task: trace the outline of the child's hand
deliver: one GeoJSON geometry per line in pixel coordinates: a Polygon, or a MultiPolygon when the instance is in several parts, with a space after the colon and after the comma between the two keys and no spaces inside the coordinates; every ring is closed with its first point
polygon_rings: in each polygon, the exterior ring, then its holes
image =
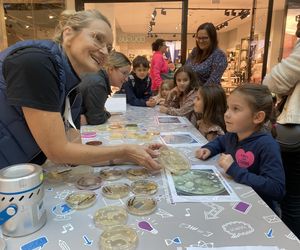
{"type": "Polygon", "coordinates": [[[220,156],[219,160],[218,161],[219,166],[223,168],[226,173],[227,171],[231,165],[234,161],[231,155],[230,154],[226,154],[222,153],[220,156]]]}
{"type": "Polygon", "coordinates": [[[205,160],[210,156],[211,152],[209,149],[205,148],[201,148],[197,150],[196,149],[195,155],[196,157],[202,160],[205,160]]]}
{"type": "Polygon", "coordinates": [[[156,106],[157,103],[155,99],[153,98],[149,98],[148,102],[147,100],[146,103],[147,107],[152,107],[156,106]]]}
{"type": "Polygon", "coordinates": [[[160,107],[160,112],[163,113],[167,113],[168,108],[166,106],[162,105],[160,107]]]}

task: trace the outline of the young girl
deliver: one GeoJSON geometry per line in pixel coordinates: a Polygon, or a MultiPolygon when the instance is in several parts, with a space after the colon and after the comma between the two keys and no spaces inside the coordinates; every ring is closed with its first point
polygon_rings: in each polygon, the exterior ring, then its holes
{"type": "Polygon", "coordinates": [[[167,96],[170,91],[170,90],[174,88],[174,80],[172,79],[167,79],[163,81],[159,88],[159,94],[153,97],[158,105],[163,105],[165,102],[167,96]]]}
{"type": "Polygon", "coordinates": [[[249,84],[238,86],[227,99],[228,107],[224,116],[227,132],[224,136],[219,136],[213,141],[205,145],[200,149],[196,151],[196,156],[200,159],[204,160],[217,154],[222,153],[219,159],[218,163],[228,175],[232,176],[236,182],[251,186],[274,211],[277,207],[275,201],[279,201],[283,198],[285,191],[285,177],[281,159],[279,146],[269,133],[264,130],[264,124],[270,121],[272,113],[273,105],[272,97],[270,92],[266,86],[249,84]]]}
{"type": "Polygon", "coordinates": [[[197,95],[194,101],[194,111],[200,115],[200,119],[197,121],[197,125],[198,129],[203,136],[209,141],[214,139],[220,135],[224,135],[225,128],[224,115],[226,111],[226,95],[223,89],[220,85],[216,84],[209,84],[203,86],[198,90],[197,95]]]}
{"type": "Polygon", "coordinates": [[[197,91],[199,87],[199,83],[192,69],[188,66],[181,66],[175,73],[174,78],[174,82],[175,86],[169,93],[163,106],[160,106],[160,112],[176,116],[186,116],[195,126],[197,120],[194,111],[194,106],[193,102],[197,94],[197,91]]]}

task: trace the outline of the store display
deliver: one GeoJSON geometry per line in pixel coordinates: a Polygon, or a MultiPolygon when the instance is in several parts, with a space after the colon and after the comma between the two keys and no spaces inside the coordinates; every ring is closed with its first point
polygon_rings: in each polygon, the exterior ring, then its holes
{"type": "Polygon", "coordinates": [[[110,199],[117,199],[122,198],[128,196],[130,191],[130,187],[128,184],[124,183],[116,183],[118,184],[114,184],[103,186],[102,191],[103,196],[110,199]]]}
{"type": "Polygon", "coordinates": [[[118,225],[122,225],[126,224],[128,215],[127,216],[127,212],[123,207],[117,206],[108,206],[97,210],[94,216],[94,221],[96,226],[102,229],[107,229],[114,226],[118,225]]]}
{"type": "Polygon", "coordinates": [[[127,202],[126,201],[127,207],[127,211],[132,214],[141,216],[150,214],[154,212],[156,210],[157,204],[156,200],[153,198],[145,196],[134,196],[130,198],[129,198],[127,202]]]}
{"type": "Polygon", "coordinates": [[[136,180],[138,181],[134,181],[131,185],[131,191],[137,195],[151,195],[156,193],[158,188],[158,186],[154,181],[144,180],[136,180]]]}
{"type": "Polygon", "coordinates": [[[74,209],[84,209],[92,206],[96,201],[96,193],[92,191],[76,191],[78,192],[71,193],[71,194],[67,196],[65,200],[68,205],[74,209]]]}
{"type": "Polygon", "coordinates": [[[173,148],[167,147],[161,147],[159,150],[158,162],[165,168],[175,175],[181,175],[189,171],[191,167],[191,165],[189,161],[186,156],[179,151],[173,148]]]}
{"type": "Polygon", "coordinates": [[[116,226],[104,231],[101,235],[100,238],[99,242],[99,246],[101,250],[132,250],[136,248],[138,243],[138,238],[137,234],[135,230],[127,226],[123,225],[119,226],[116,226]]]}

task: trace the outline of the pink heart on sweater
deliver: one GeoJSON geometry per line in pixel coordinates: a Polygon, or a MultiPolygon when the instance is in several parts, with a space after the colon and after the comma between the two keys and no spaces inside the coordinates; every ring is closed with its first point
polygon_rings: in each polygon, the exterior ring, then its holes
{"type": "Polygon", "coordinates": [[[243,149],[240,149],[236,151],[235,157],[239,166],[242,168],[247,168],[251,166],[254,162],[255,156],[254,158],[254,154],[250,151],[245,152],[243,149]]]}

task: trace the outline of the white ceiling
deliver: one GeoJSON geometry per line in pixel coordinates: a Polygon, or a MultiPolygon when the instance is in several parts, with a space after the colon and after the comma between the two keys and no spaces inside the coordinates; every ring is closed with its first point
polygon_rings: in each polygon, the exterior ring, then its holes
{"type": "MultiPolygon", "coordinates": [[[[114,16],[117,24],[122,31],[128,33],[147,33],[148,28],[152,13],[155,8],[166,8],[167,14],[162,16],[159,9],[155,19],[156,24],[153,28],[153,33],[181,33],[181,9],[169,10],[167,8],[181,8],[181,2],[151,2],[147,3],[143,2],[140,3],[109,3],[85,4],[85,8],[88,9],[97,8],[105,15],[109,17],[114,16]]],[[[202,22],[211,22],[216,25],[217,25],[229,19],[230,17],[224,15],[224,10],[189,10],[188,23],[188,33],[193,33],[202,22]]],[[[212,4],[212,0],[189,0],[189,8],[200,8],[243,9],[251,9],[253,0],[220,0],[218,4],[212,4]]],[[[257,18],[267,14],[267,10],[268,0],[257,0],[257,18]]],[[[230,30],[247,21],[247,18],[242,20],[238,17],[229,22],[228,28],[219,31],[222,32],[230,30]]],[[[274,4],[274,9],[283,9],[284,5],[284,0],[276,0],[274,4]]]]}

